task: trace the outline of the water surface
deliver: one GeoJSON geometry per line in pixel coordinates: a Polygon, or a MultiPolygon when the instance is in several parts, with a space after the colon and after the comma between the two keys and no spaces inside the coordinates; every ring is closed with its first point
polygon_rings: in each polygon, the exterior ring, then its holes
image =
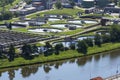
{"type": "Polygon", "coordinates": [[[98,76],[100,76],[104,78],[109,77],[109,76],[117,74],[116,72],[118,69],[118,74],[120,71],[120,50],[115,50],[117,51],[108,52],[105,54],[94,55],[92,56],[79,58],[66,60],[64,61],[54,62],[46,64],[40,64],[28,66],[22,67],[20,67],[16,69],[10,69],[3,71],[0,72],[0,80],[89,80],[91,78],[98,76]]]}

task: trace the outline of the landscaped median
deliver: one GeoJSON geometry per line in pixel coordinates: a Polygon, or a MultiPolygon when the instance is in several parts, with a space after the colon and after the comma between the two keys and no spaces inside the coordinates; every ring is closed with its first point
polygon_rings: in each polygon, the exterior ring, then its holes
{"type": "Polygon", "coordinates": [[[6,68],[17,67],[27,65],[35,64],[39,63],[43,63],[55,61],[63,60],[73,58],[82,57],[91,55],[100,53],[104,52],[109,51],[120,48],[120,43],[105,43],[107,44],[102,44],[102,47],[96,47],[98,46],[90,47],[89,46],[88,51],[87,55],[83,55],[82,53],[78,53],[77,50],[72,50],[64,51],[62,52],[58,55],[53,54],[53,55],[46,57],[43,56],[45,55],[38,55],[40,56],[33,58],[35,59],[29,60],[25,60],[25,59],[21,57],[17,58],[15,58],[15,60],[11,62],[8,61],[8,59],[0,59],[0,69],[6,68]]]}

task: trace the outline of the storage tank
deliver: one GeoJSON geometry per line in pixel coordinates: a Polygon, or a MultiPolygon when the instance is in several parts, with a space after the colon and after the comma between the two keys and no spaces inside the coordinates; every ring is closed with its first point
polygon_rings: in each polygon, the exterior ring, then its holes
{"type": "Polygon", "coordinates": [[[82,7],[87,8],[95,7],[94,6],[94,0],[82,0],[82,7]]]}
{"type": "Polygon", "coordinates": [[[103,8],[107,6],[109,4],[109,0],[97,0],[97,6],[101,8],[103,8]]]}

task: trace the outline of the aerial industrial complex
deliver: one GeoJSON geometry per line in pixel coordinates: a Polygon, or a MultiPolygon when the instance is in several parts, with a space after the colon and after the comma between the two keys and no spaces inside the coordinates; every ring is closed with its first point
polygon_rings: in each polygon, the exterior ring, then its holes
{"type": "Polygon", "coordinates": [[[37,77],[42,80],[119,80],[119,74],[120,62],[119,64],[120,56],[119,52],[120,44],[120,0],[10,0],[5,0],[0,2],[0,80],[37,80],[37,77]],[[7,74],[9,76],[4,79],[7,74]]]}

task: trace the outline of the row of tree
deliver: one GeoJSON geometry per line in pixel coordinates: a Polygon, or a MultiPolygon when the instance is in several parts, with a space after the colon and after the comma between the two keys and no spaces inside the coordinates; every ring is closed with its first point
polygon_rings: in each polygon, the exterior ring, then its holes
{"type": "Polygon", "coordinates": [[[11,4],[16,0],[0,0],[0,7],[7,6],[5,5],[11,4]]]}

